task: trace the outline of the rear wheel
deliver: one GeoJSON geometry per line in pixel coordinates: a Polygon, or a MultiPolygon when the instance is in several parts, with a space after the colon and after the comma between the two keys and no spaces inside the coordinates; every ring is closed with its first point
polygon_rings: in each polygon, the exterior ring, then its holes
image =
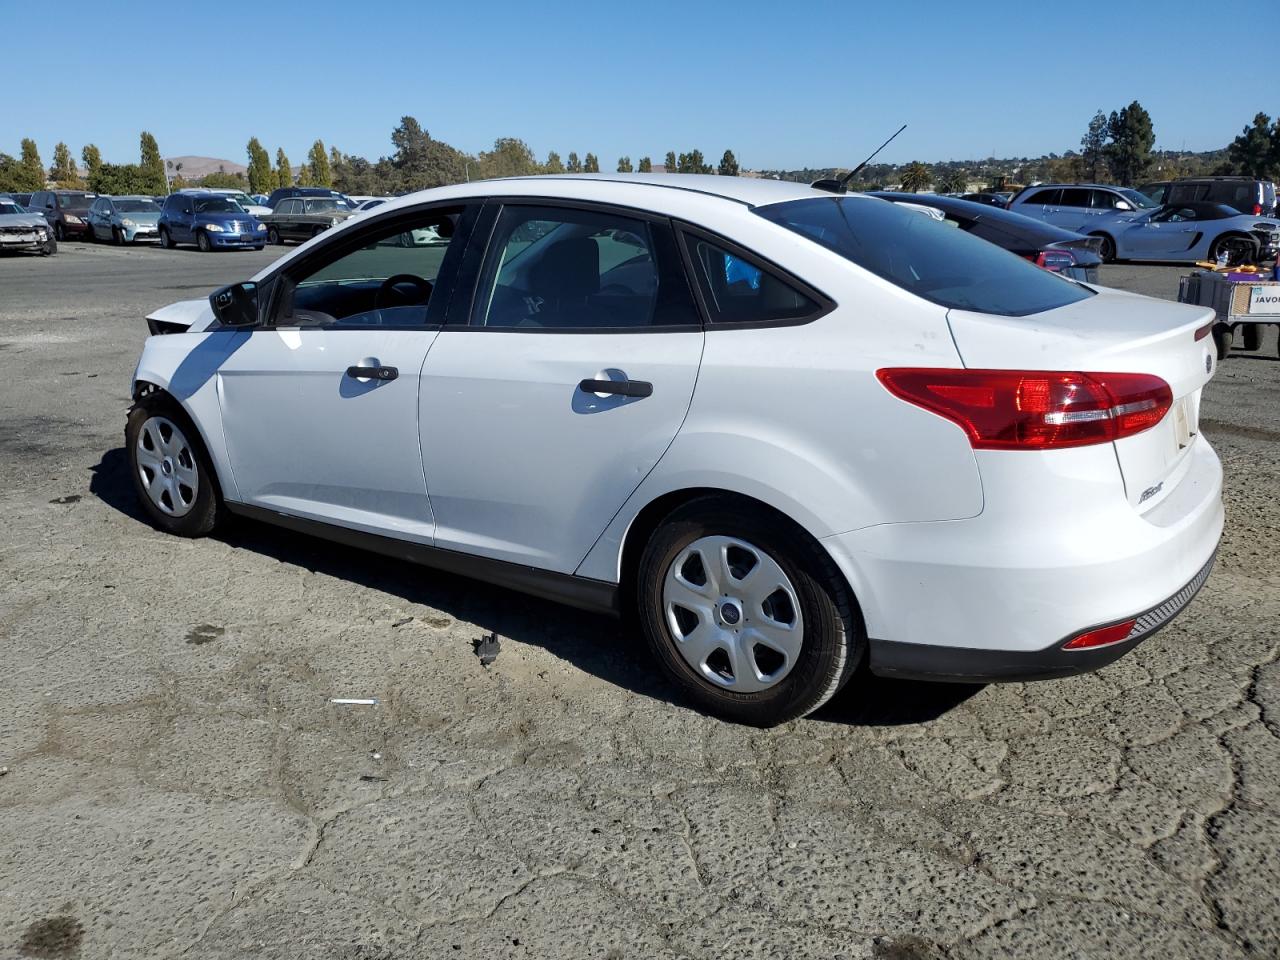
{"type": "Polygon", "coordinates": [[[705,710],[733,721],[760,726],[779,724],[808,714],[830,699],[848,679],[864,654],[865,636],[849,590],[828,555],[805,531],[751,502],[728,497],[704,497],[677,509],[658,527],[645,548],[639,564],[637,598],[641,623],[654,655],[687,695],[705,710]]]}
{"type": "Polygon", "coordinates": [[[1256,351],[1261,347],[1262,333],[1262,329],[1260,325],[1254,324],[1245,324],[1242,329],[1242,349],[1249,351],[1256,351]]]}
{"type": "Polygon", "coordinates": [[[125,433],[127,452],[135,489],[141,503],[154,525],[167,532],[186,537],[203,536],[212,531],[220,520],[224,509],[210,460],[194,424],[179,405],[165,394],[155,393],[139,400],[129,412],[125,433]]]}
{"type": "Polygon", "coordinates": [[[1108,235],[1104,234],[1092,234],[1100,239],[1099,255],[1105,263],[1111,263],[1115,261],[1116,253],[1116,248],[1114,240],[1108,235]]]}
{"type": "Polygon", "coordinates": [[[202,230],[197,233],[197,247],[202,252],[212,252],[212,245],[207,233],[202,230]]]}
{"type": "Polygon", "coordinates": [[[1222,360],[1226,358],[1232,347],[1234,338],[1234,332],[1233,328],[1225,324],[1219,324],[1214,327],[1212,335],[1217,349],[1217,359],[1222,360]]]}

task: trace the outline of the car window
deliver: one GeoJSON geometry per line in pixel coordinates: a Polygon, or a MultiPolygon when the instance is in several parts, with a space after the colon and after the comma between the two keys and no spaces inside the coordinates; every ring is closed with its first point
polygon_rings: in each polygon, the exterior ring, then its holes
{"type": "Polygon", "coordinates": [[[1028,198],[1020,202],[1029,204],[1054,206],[1058,204],[1058,200],[1061,194],[1061,190],[1057,189],[1046,189],[1033,192],[1028,198]]]}
{"type": "Polygon", "coordinates": [[[367,244],[296,278],[290,295],[280,310],[278,324],[330,328],[418,328],[438,321],[427,321],[435,285],[450,250],[460,215],[457,209],[424,213],[419,220],[387,226],[367,237],[367,244]]]}
{"type": "Polygon", "coordinates": [[[1067,188],[1062,190],[1062,196],[1059,202],[1059,206],[1078,208],[1086,208],[1090,206],[1090,191],[1086,189],[1074,188],[1067,188]]]}
{"type": "Polygon", "coordinates": [[[742,253],[734,252],[704,237],[686,233],[684,239],[692,261],[712,324],[735,323],[760,323],[798,321],[814,316],[821,311],[821,306],[813,299],[742,253]]]}
{"type": "Polygon", "coordinates": [[[305,201],[307,213],[319,213],[341,209],[345,209],[345,205],[340,204],[338,201],[332,198],[319,198],[305,201]]]}
{"type": "Polygon", "coordinates": [[[684,274],[679,265],[669,227],[604,211],[513,205],[503,207],[495,222],[473,310],[473,326],[536,330],[625,329],[698,324],[698,318],[684,274]]]}
{"type": "Polygon", "coordinates": [[[1179,222],[1199,219],[1197,209],[1190,207],[1168,207],[1151,217],[1151,222],[1179,222]]]}
{"type": "Polygon", "coordinates": [[[1121,205],[1122,198],[1113,192],[1106,190],[1090,190],[1092,205],[1093,208],[1098,209],[1110,210],[1115,209],[1132,209],[1130,204],[1121,205]]]}
{"type": "Polygon", "coordinates": [[[274,211],[279,214],[292,215],[298,212],[300,201],[292,199],[286,199],[280,201],[274,211]]]}
{"type": "Polygon", "coordinates": [[[1024,316],[1053,309],[1091,297],[1092,291],[1041,268],[984,240],[881,200],[856,197],[834,197],[796,200],[754,208],[754,212],[836,253],[860,267],[909,292],[941,306],[1007,316],[1024,316]]]}

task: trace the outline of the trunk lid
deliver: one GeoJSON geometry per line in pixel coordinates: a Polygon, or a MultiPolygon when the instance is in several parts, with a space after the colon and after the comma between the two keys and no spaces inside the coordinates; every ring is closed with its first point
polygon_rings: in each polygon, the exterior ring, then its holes
{"type": "Polygon", "coordinates": [[[947,317],[963,364],[969,368],[1145,373],[1161,377],[1171,388],[1174,400],[1168,413],[1155,427],[1113,443],[1129,503],[1144,513],[1172,493],[1186,468],[1188,450],[1198,441],[1201,391],[1216,369],[1214,341],[1209,335],[1197,340],[1195,333],[1215,321],[1214,311],[1098,287],[1098,295],[1048,312],[1025,317],[1003,317],[951,309],[947,317]]]}

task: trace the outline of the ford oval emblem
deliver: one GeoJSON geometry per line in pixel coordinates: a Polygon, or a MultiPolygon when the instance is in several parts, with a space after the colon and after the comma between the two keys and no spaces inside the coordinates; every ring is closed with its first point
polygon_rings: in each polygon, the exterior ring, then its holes
{"type": "Polygon", "coordinates": [[[1213,363],[1213,359],[1211,353],[1205,353],[1205,369],[1207,374],[1212,373],[1213,363]]]}

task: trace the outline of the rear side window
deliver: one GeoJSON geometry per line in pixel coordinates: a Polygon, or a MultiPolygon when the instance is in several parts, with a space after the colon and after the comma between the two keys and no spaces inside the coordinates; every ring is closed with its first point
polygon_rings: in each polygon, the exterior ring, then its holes
{"type": "Polygon", "coordinates": [[[1089,189],[1069,188],[1062,191],[1062,198],[1060,202],[1060,206],[1079,208],[1086,208],[1090,206],[1089,189]]]}
{"type": "Polygon", "coordinates": [[[1057,205],[1062,191],[1059,189],[1048,189],[1036,191],[1027,197],[1018,202],[1035,205],[1057,205]]]}
{"type": "Polygon", "coordinates": [[[748,324],[781,323],[805,320],[821,312],[822,308],[816,301],[741,252],[732,251],[711,240],[695,234],[684,233],[684,242],[691,258],[710,321],[717,324],[748,324]]]}
{"type": "Polygon", "coordinates": [[[836,197],[792,201],[755,208],[755,213],[837,253],[854,264],[922,298],[945,307],[1009,316],[1026,316],[1077,302],[1093,295],[1091,291],[977,237],[891,203],[872,198],[836,197]]]}
{"type": "Polygon", "coordinates": [[[699,320],[687,282],[682,271],[669,225],[629,217],[607,210],[511,205],[503,207],[495,222],[471,322],[477,326],[531,330],[595,330],[698,325],[699,320]]]}

